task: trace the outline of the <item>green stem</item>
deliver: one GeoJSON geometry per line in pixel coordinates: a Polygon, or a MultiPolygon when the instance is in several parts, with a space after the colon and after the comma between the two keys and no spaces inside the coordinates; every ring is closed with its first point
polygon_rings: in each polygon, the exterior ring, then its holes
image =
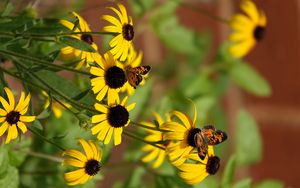
{"type": "Polygon", "coordinates": [[[110,32],[71,32],[57,33],[53,34],[35,33],[18,33],[18,34],[10,32],[0,32],[0,35],[2,35],[16,37],[21,37],[26,39],[30,38],[34,38],[38,39],[38,37],[51,37],[64,36],[80,34],[97,35],[115,35],[120,33],[110,32]]]}
{"type": "Polygon", "coordinates": [[[65,151],[65,149],[54,142],[50,140],[33,129],[32,129],[29,127],[27,127],[29,131],[43,139],[45,141],[53,145],[59,149],[63,151],[65,151]]]}
{"type": "Polygon", "coordinates": [[[68,67],[55,64],[49,62],[25,55],[24,55],[10,51],[4,50],[0,50],[0,54],[7,56],[7,55],[15,57],[20,58],[26,59],[33,63],[50,67],[60,70],[66,70],[72,72],[79,73],[85,75],[91,76],[93,75],[87,72],[82,71],[75,69],[70,68],[68,67]]]}
{"type": "Polygon", "coordinates": [[[41,153],[30,151],[28,151],[18,150],[25,153],[31,156],[37,157],[45,159],[56,162],[60,163],[64,160],[62,158],[56,157],[41,153]]]}
{"type": "Polygon", "coordinates": [[[30,73],[30,74],[27,75],[34,77],[37,80],[42,84],[46,86],[47,88],[63,98],[69,103],[73,106],[77,106],[77,107],[85,109],[91,112],[99,113],[98,112],[96,109],[92,108],[89,107],[70,98],[60,91],[53,87],[43,80],[37,75],[33,72],[28,69],[24,64],[16,61],[21,67],[30,73]]]}
{"type": "Polygon", "coordinates": [[[140,141],[153,146],[163,150],[164,150],[166,149],[158,145],[151,142],[149,142],[137,136],[130,133],[125,130],[123,130],[123,133],[127,136],[140,141]]]}
{"type": "Polygon", "coordinates": [[[138,123],[131,121],[131,123],[140,127],[151,130],[163,132],[169,132],[171,131],[156,128],[155,127],[151,127],[146,125],[144,125],[140,123],[138,123]]]}

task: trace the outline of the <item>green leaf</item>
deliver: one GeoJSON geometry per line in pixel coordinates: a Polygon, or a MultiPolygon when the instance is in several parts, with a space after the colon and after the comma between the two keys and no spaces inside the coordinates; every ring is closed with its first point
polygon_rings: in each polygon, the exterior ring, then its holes
{"type": "Polygon", "coordinates": [[[187,98],[194,98],[204,94],[208,94],[212,91],[214,86],[213,85],[212,81],[209,79],[207,74],[200,74],[198,75],[189,75],[185,77],[182,81],[180,85],[180,87],[184,94],[187,98]]]}
{"type": "Polygon", "coordinates": [[[70,46],[74,48],[89,52],[96,52],[96,51],[92,46],[85,42],[81,40],[77,39],[73,37],[65,36],[58,38],[61,40],[59,40],[60,42],[66,44],[64,45],[70,46]]]}
{"type": "Polygon", "coordinates": [[[199,124],[199,122],[203,123],[206,122],[209,112],[216,103],[217,102],[215,97],[209,96],[203,96],[198,99],[194,100],[198,113],[197,121],[199,124]]]}
{"type": "Polygon", "coordinates": [[[9,154],[9,158],[10,164],[16,167],[18,167],[24,162],[27,155],[27,153],[30,149],[32,142],[31,138],[22,137],[22,141],[20,142],[14,142],[7,146],[9,149],[10,147],[8,154],[9,154]]]}
{"type": "Polygon", "coordinates": [[[140,186],[144,183],[142,183],[142,178],[141,178],[144,173],[146,172],[144,168],[140,167],[136,167],[132,173],[130,173],[130,175],[126,181],[124,185],[124,188],[137,188],[142,187],[140,186]]]}
{"type": "Polygon", "coordinates": [[[130,112],[130,117],[132,120],[136,120],[139,115],[145,110],[145,107],[151,95],[152,87],[152,81],[149,79],[147,79],[144,86],[138,86],[133,95],[129,97],[128,104],[135,103],[136,103],[136,105],[134,109],[130,112]]]}
{"type": "Polygon", "coordinates": [[[13,4],[9,1],[8,0],[3,10],[1,10],[1,15],[2,17],[9,16],[12,12],[14,8],[13,4]]]}
{"type": "Polygon", "coordinates": [[[240,164],[244,165],[251,164],[260,160],[262,156],[262,143],[260,134],[256,123],[252,116],[247,112],[243,110],[241,110],[238,114],[236,122],[236,126],[237,128],[236,132],[237,138],[236,143],[237,163],[240,164]]]}
{"type": "Polygon", "coordinates": [[[0,187],[7,188],[19,188],[19,176],[17,168],[13,167],[14,166],[9,166],[7,169],[6,173],[4,177],[1,177],[0,182],[0,187]]]}
{"type": "Polygon", "coordinates": [[[146,0],[130,0],[129,2],[132,8],[133,13],[139,17],[143,16],[143,15],[153,7],[155,3],[155,0],[150,0],[144,1],[146,0]]]}
{"type": "Polygon", "coordinates": [[[228,187],[231,187],[233,181],[236,165],[236,156],[234,155],[232,155],[228,161],[227,164],[223,173],[221,185],[223,186],[220,186],[224,188],[228,187]]]}
{"type": "Polygon", "coordinates": [[[271,89],[267,81],[254,69],[249,65],[245,63],[237,63],[233,65],[229,71],[229,74],[232,80],[239,86],[249,92],[255,95],[260,96],[270,96],[271,94],[271,89]]]}
{"type": "Polygon", "coordinates": [[[251,188],[251,182],[252,182],[251,178],[248,178],[241,180],[236,183],[235,184],[233,187],[234,188],[251,188]]]}
{"type": "Polygon", "coordinates": [[[0,178],[1,180],[3,176],[4,177],[6,173],[9,166],[9,161],[7,148],[5,147],[4,142],[0,147],[0,164],[1,168],[0,169],[0,178]]]}
{"type": "Polygon", "coordinates": [[[254,188],[284,188],[284,184],[281,181],[268,179],[269,180],[265,180],[261,182],[254,186],[254,188]]]}

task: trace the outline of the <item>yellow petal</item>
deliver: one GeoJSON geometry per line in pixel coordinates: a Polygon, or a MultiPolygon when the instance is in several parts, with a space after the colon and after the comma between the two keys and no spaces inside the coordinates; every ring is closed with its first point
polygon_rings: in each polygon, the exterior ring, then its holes
{"type": "Polygon", "coordinates": [[[100,131],[98,135],[97,134],[97,139],[101,141],[103,141],[104,140],[107,133],[110,128],[110,126],[106,124],[109,122],[106,122],[106,123],[100,131]]]}
{"type": "Polygon", "coordinates": [[[107,113],[108,111],[108,107],[107,106],[102,104],[96,103],[95,106],[96,110],[100,111],[98,112],[107,113]]]}
{"type": "Polygon", "coordinates": [[[115,128],[114,131],[114,145],[118,145],[121,144],[121,140],[122,138],[121,137],[123,129],[124,128],[115,128]]]}
{"type": "Polygon", "coordinates": [[[92,116],[92,120],[91,118],[92,123],[96,123],[101,122],[107,119],[107,114],[100,114],[92,116]]]}
{"type": "Polygon", "coordinates": [[[80,161],[80,160],[69,158],[70,159],[66,159],[62,162],[64,163],[75,167],[84,167],[85,166],[85,162],[80,161]]]}
{"type": "Polygon", "coordinates": [[[149,152],[151,153],[146,156],[142,158],[143,163],[144,162],[148,162],[151,161],[155,158],[156,158],[159,152],[159,149],[157,149],[153,150],[152,152],[149,152]]]}
{"type": "Polygon", "coordinates": [[[79,139],[79,142],[82,146],[85,152],[86,156],[88,160],[93,158],[93,153],[92,149],[89,145],[86,140],[82,139],[79,139]]]}
{"type": "Polygon", "coordinates": [[[259,14],[257,9],[255,5],[252,1],[248,0],[243,0],[241,4],[241,9],[254,21],[252,22],[256,22],[257,23],[259,18],[259,14]]]}
{"type": "Polygon", "coordinates": [[[15,105],[15,103],[14,96],[12,92],[9,88],[5,87],[4,89],[7,95],[9,101],[10,109],[14,109],[15,105]]]}
{"type": "Polygon", "coordinates": [[[104,70],[100,68],[92,66],[90,70],[90,73],[96,76],[100,76],[100,77],[104,76],[104,70]]]}
{"type": "Polygon", "coordinates": [[[86,162],[87,160],[86,156],[84,154],[77,150],[71,149],[69,150],[64,151],[63,155],[67,155],[79,160],[83,162],[86,162]]]}
{"type": "Polygon", "coordinates": [[[8,113],[4,110],[0,108],[0,116],[6,116],[7,114],[8,113]]]}
{"type": "MultiPolygon", "coordinates": [[[[114,24],[116,28],[119,28],[118,30],[109,31],[107,32],[119,32],[119,30],[120,29],[122,29],[122,25],[119,20],[112,16],[108,15],[103,15],[102,18],[103,19],[113,24],[113,26],[114,24]]],[[[104,31],[106,31],[108,30],[105,30],[105,26],[104,29],[104,31]]]]}
{"type": "Polygon", "coordinates": [[[108,90],[108,86],[106,86],[103,88],[102,89],[98,94],[96,97],[96,98],[98,101],[102,101],[102,100],[106,94],[108,90]]]}
{"type": "Polygon", "coordinates": [[[163,163],[165,156],[165,151],[164,150],[160,150],[157,158],[154,164],[153,163],[153,168],[159,168],[157,167],[161,166],[162,162],[163,163]]]}
{"type": "Polygon", "coordinates": [[[36,118],[36,116],[20,116],[20,121],[25,122],[31,122],[35,120],[36,118]]]}
{"type": "Polygon", "coordinates": [[[64,174],[64,178],[66,182],[71,183],[75,182],[76,181],[82,177],[85,173],[85,169],[83,168],[81,169],[80,169],[73,171],[65,173],[64,174]]]}
{"type": "Polygon", "coordinates": [[[9,125],[7,122],[4,122],[0,127],[0,137],[5,133],[9,125]]]}
{"type": "Polygon", "coordinates": [[[108,91],[107,99],[108,101],[108,105],[119,104],[119,100],[120,101],[118,93],[116,89],[113,89],[109,88],[108,91]]]}
{"type": "Polygon", "coordinates": [[[25,124],[24,123],[19,121],[20,122],[17,122],[18,129],[19,128],[22,132],[23,134],[27,132],[27,128],[25,124]]]}
{"type": "Polygon", "coordinates": [[[173,111],[172,114],[178,117],[185,126],[188,130],[191,126],[192,124],[192,123],[191,119],[185,114],[178,111],[173,111]]]}
{"type": "Polygon", "coordinates": [[[118,3],[118,6],[120,10],[122,15],[122,20],[123,18],[122,22],[122,26],[124,23],[128,23],[128,19],[127,12],[125,8],[122,4],[118,3]]]}
{"type": "Polygon", "coordinates": [[[8,103],[4,98],[0,96],[0,101],[5,110],[5,111],[10,112],[14,109],[9,107],[11,106],[8,104],[8,103]]]}
{"type": "Polygon", "coordinates": [[[114,129],[115,128],[110,128],[108,131],[104,141],[104,144],[108,144],[110,142],[114,129]]]}

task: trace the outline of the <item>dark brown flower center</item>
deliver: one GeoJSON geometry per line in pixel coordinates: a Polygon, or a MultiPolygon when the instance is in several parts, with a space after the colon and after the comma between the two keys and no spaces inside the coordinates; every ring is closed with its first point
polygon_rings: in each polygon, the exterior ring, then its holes
{"type": "Polygon", "coordinates": [[[85,165],[85,170],[86,174],[87,174],[91,176],[92,176],[96,175],[99,171],[101,167],[101,165],[99,161],[92,159],[90,160],[88,160],[85,165]]]}
{"type": "Polygon", "coordinates": [[[209,157],[206,165],[206,169],[207,173],[211,174],[209,175],[214,175],[218,170],[220,166],[220,158],[216,156],[213,156],[209,157]]]}
{"type": "Polygon", "coordinates": [[[194,129],[190,129],[188,133],[187,141],[190,146],[195,147],[196,147],[195,143],[195,139],[194,139],[196,134],[201,132],[202,131],[198,128],[192,128],[194,129]]]}
{"type": "Polygon", "coordinates": [[[116,66],[113,66],[108,69],[105,74],[105,80],[107,85],[111,88],[115,89],[119,88],[123,86],[127,80],[125,74],[125,72],[120,68],[116,66]]]}
{"type": "Polygon", "coordinates": [[[20,113],[15,111],[13,111],[9,112],[6,116],[6,121],[11,125],[15,124],[19,121],[20,117],[20,113]]]}
{"type": "Polygon", "coordinates": [[[93,42],[93,38],[92,35],[87,34],[83,34],[82,36],[81,34],[81,40],[91,45],[94,41],[93,42]]]}
{"type": "Polygon", "coordinates": [[[257,40],[255,41],[260,41],[264,38],[265,32],[265,27],[259,26],[257,26],[254,30],[254,34],[253,32],[254,38],[257,40]]]}
{"type": "Polygon", "coordinates": [[[134,37],[134,30],[133,26],[129,24],[125,24],[122,29],[122,33],[124,38],[128,41],[131,41],[134,37]]]}
{"type": "Polygon", "coordinates": [[[129,119],[129,113],[126,108],[120,105],[116,105],[116,106],[110,108],[108,114],[108,121],[110,125],[116,128],[122,127],[126,125],[129,119]]]}

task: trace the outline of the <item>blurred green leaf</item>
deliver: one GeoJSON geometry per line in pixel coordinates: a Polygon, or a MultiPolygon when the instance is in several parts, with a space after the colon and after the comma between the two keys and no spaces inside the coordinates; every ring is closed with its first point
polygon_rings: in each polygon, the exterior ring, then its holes
{"type": "Polygon", "coordinates": [[[136,105],[134,109],[130,112],[130,119],[133,120],[137,120],[138,116],[142,113],[144,113],[145,107],[147,104],[151,95],[152,89],[152,81],[149,79],[147,79],[145,85],[141,86],[138,86],[133,95],[129,97],[128,104],[135,103],[136,103],[136,105]]]}
{"type": "Polygon", "coordinates": [[[6,173],[4,177],[1,177],[0,182],[0,187],[7,188],[19,188],[19,176],[17,168],[16,168],[12,166],[8,166],[6,173]]]}
{"type": "Polygon", "coordinates": [[[255,95],[260,96],[267,96],[271,95],[271,89],[267,81],[254,69],[249,65],[245,63],[238,63],[233,65],[229,71],[229,74],[232,80],[239,86],[249,92],[255,95]]]}
{"type": "Polygon", "coordinates": [[[243,110],[240,110],[237,116],[236,125],[236,143],[237,163],[239,164],[248,165],[246,164],[251,164],[260,160],[262,156],[262,143],[260,134],[256,123],[252,116],[247,112],[243,110]]]}
{"type": "Polygon", "coordinates": [[[12,12],[14,8],[13,4],[8,0],[6,2],[6,6],[5,4],[3,10],[1,7],[1,15],[2,17],[9,16],[12,12]]]}
{"type": "Polygon", "coordinates": [[[231,188],[251,188],[251,182],[252,182],[251,178],[247,178],[242,180],[241,180],[234,184],[235,185],[231,188]]]}
{"type": "Polygon", "coordinates": [[[230,188],[233,182],[234,175],[236,166],[236,156],[234,155],[233,154],[227,162],[225,169],[223,173],[221,184],[222,186],[220,187],[224,188],[228,188],[226,187],[230,188]]]}
{"type": "Polygon", "coordinates": [[[141,167],[135,167],[132,173],[130,173],[128,178],[125,182],[123,188],[140,188],[145,187],[142,185],[144,185],[142,181],[142,178],[141,178],[144,174],[145,173],[146,173],[145,169],[141,167]]]}
{"type": "Polygon", "coordinates": [[[284,188],[284,184],[281,181],[268,179],[269,180],[264,180],[261,182],[255,185],[254,188],[284,188]]]}
{"type": "Polygon", "coordinates": [[[180,87],[180,90],[182,90],[184,94],[187,98],[194,98],[204,94],[208,94],[212,91],[214,87],[213,82],[209,79],[207,74],[190,75],[190,74],[183,79],[182,80],[179,87],[180,87]]]}
{"type": "Polygon", "coordinates": [[[90,52],[96,52],[96,50],[90,45],[88,43],[73,37],[65,36],[61,37],[59,39],[60,42],[65,44],[66,46],[70,46],[74,48],[79,49],[83,51],[90,52]]]}
{"type": "Polygon", "coordinates": [[[192,186],[185,183],[176,175],[174,176],[167,176],[157,175],[155,176],[155,180],[156,186],[154,187],[161,188],[168,188],[166,187],[173,188],[192,188],[192,186]]]}
{"type": "Polygon", "coordinates": [[[1,165],[0,172],[0,179],[2,179],[5,175],[7,172],[7,170],[9,166],[9,162],[8,151],[3,142],[2,145],[0,147],[0,167],[1,165]]]}
{"type": "Polygon", "coordinates": [[[208,121],[207,120],[207,119],[209,112],[216,103],[217,102],[215,97],[209,96],[207,95],[194,100],[198,113],[197,122],[202,124],[208,121]]]}
{"type": "Polygon", "coordinates": [[[24,137],[21,142],[14,142],[6,147],[10,148],[9,149],[9,152],[8,152],[10,164],[16,167],[18,167],[24,162],[27,155],[27,153],[30,149],[31,144],[32,142],[31,138],[28,138],[24,137]]]}
{"type": "Polygon", "coordinates": [[[208,177],[204,179],[204,180],[197,184],[192,187],[194,188],[220,188],[219,183],[218,185],[218,180],[214,177],[212,176],[208,176],[208,177]]]}
{"type": "Polygon", "coordinates": [[[155,2],[155,0],[146,0],[148,1],[142,0],[130,0],[129,2],[133,12],[136,16],[140,17],[142,16],[154,6],[155,2]]]}

